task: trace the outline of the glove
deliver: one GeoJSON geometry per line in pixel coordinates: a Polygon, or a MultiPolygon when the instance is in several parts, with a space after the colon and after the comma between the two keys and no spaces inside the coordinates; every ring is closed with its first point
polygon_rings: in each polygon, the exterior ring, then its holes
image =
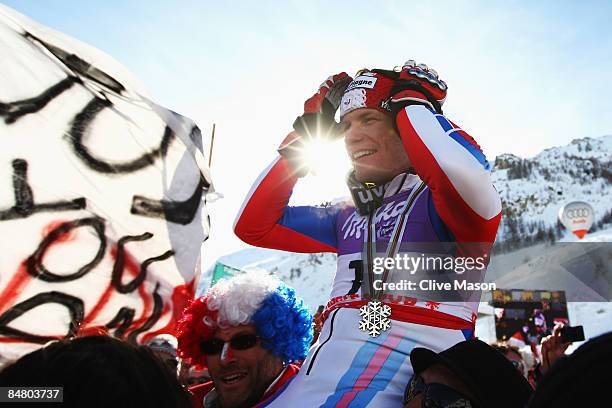
{"type": "Polygon", "coordinates": [[[413,60],[408,60],[403,66],[398,78],[395,83],[391,91],[390,107],[394,116],[401,110],[410,105],[418,104],[427,106],[438,113],[442,114],[442,106],[445,100],[448,88],[446,83],[438,77],[437,72],[423,64],[418,64],[413,60]]]}
{"type": "Polygon", "coordinates": [[[335,137],[334,132],[336,125],[334,118],[336,112],[340,104],[344,92],[352,80],[350,76],[343,71],[326,79],[320,86],[318,91],[304,103],[304,114],[298,117],[294,122],[293,127],[300,136],[308,138],[318,135],[326,137],[335,137]]]}
{"type": "Polygon", "coordinates": [[[330,138],[335,137],[335,133],[336,123],[334,119],[335,114],[340,104],[344,92],[352,80],[350,76],[344,72],[331,76],[322,83],[317,92],[304,103],[304,114],[298,117],[293,124],[295,131],[290,133],[283,141],[278,149],[279,154],[289,162],[297,177],[302,177],[306,175],[309,169],[305,167],[301,159],[303,149],[304,145],[304,141],[316,136],[322,136],[330,138]]]}
{"type": "Polygon", "coordinates": [[[300,136],[295,131],[291,131],[286,137],[279,146],[277,150],[280,155],[287,161],[293,170],[293,174],[297,177],[305,177],[309,169],[305,166],[301,159],[304,146],[304,144],[300,136]]]}

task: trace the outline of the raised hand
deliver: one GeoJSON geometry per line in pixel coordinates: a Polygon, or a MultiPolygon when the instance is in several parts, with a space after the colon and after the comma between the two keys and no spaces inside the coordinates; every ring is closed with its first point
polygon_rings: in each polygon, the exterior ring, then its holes
{"type": "Polygon", "coordinates": [[[335,114],[340,104],[341,99],[344,92],[352,80],[350,76],[344,72],[330,76],[321,84],[317,92],[304,103],[304,114],[298,117],[293,125],[294,129],[303,137],[309,138],[317,136],[328,137],[335,137],[334,130],[336,123],[334,119],[335,114]]]}
{"type": "Polygon", "coordinates": [[[448,87],[446,83],[440,79],[436,71],[430,68],[425,64],[418,64],[413,60],[408,60],[403,66],[398,79],[395,82],[394,86],[391,91],[391,96],[390,105],[393,112],[395,114],[408,105],[419,104],[427,106],[438,113],[442,113],[442,106],[446,97],[448,87]]]}

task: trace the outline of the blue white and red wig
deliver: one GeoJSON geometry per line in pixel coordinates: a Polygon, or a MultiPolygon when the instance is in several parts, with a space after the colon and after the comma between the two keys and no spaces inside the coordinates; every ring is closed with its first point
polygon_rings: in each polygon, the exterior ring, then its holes
{"type": "Polygon", "coordinates": [[[194,300],[187,306],[179,323],[177,332],[179,356],[191,364],[206,366],[206,359],[200,348],[201,341],[211,339],[218,328],[222,329],[235,326],[253,324],[256,328],[257,334],[261,339],[261,345],[286,363],[303,360],[306,356],[313,336],[312,315],[304,305],[302,299],[296,296],[294,289],[287,286],[281,281],[265,272],[251,271],[228,279],[222,279],[209,289],[205,295],[194,300]]]}

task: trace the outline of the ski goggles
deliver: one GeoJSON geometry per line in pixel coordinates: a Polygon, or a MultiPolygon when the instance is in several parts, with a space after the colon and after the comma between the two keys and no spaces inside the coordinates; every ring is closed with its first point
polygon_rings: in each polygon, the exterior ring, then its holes
{"type": "Polygon", "coordinates": [[[225,343],[229,343],[230,347],[234,350],[247,350],[257,345],[259,341],[260,337],[255,334],[243,334],[232,337],[230,340],[226,341],[216,338],[209,340],[200,341],[200,349],[204,355],[215,355],[220,353],[223,349],[225,343]]]}
{"type": "Polygon", "coordinates": [[[424,408],[477,408],[477,405],[468,398],[454,389],[443,384],[436,383],[426,384],[421,376],[415,374],[411,379],[406,390],[404,397],[404,405],[409,403],[419,395],[423,396],[421,407],[424,408]]]}

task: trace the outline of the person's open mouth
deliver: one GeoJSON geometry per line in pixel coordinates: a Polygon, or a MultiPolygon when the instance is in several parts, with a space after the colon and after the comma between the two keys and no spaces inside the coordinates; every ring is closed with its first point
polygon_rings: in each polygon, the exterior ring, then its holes
{"type": "Polygon", "coordinates": [[[221,381],[225,384],[228,385],[232,385],[237,383],[247,376],[247,372],[233,372],[235,373],[230,373],[225,375],[221,377],[221,381]]]}
{"type": "Polygon", "coordinates": [[[352,160],[357,160],[371,155],[377,152],[375,151],[377,150],[367,149],[363,149],[365,150],[360,150],[353,153],[352,152],[351,158],[352,156],[352,160]]]}

